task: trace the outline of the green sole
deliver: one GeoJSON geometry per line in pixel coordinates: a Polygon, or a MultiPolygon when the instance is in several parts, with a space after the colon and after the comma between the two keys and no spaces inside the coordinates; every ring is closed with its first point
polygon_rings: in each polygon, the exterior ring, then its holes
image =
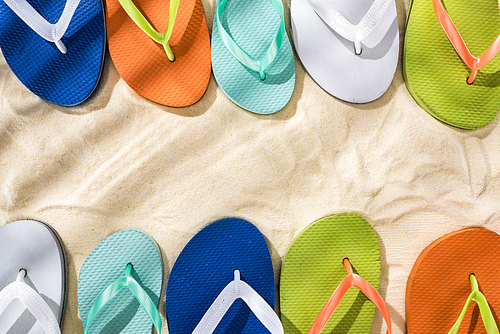
{"type": "MultiPolygon", "coordinates": [[[[408,89],[419,105],[438,120],[453,126],[465,129],[477,129],[485,126],[494,120],[500,109],[500,57],[497,57],[479,71],[475,82],[471,86],[466,83],[471,71],[463,62],[456,52],[437,19],[433,7],[432,0],[411,0],[405,36],[403,59],[403,71],[408,89]]],[[[472,54],[476,56],[482,55],[500,33],[500,14],[497,0],[443,0],[445,7],[472,54]]]]}
{"type": "MultiPolygon", "coordinates": [[[[340,214],[317,221],[301,233],[294,241],[286,253],[282,267],[280,289],[281,317],[285,333],[307,333],[316,318],[337,287],[347,274],[342,262],[346,257],[350,261],[355,272],[364,278],[374,287],[378,290],[380,282],[380,252],[378,239],[371,225],[363,218],[354,214],[340,214]]],[[[374,315],[375,307],[360,290],[353,288],[348,291],[322,333],[341,333],[364,334],[370,333],[374,315]]]]}

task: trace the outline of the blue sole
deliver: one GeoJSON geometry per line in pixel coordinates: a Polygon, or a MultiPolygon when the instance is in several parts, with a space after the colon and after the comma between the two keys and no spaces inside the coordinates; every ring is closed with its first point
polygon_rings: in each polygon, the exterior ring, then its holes
{"type": "MultiPolygon", "coordinates": [[[[101,0],[82,0],[79,5],[65,34],[61,40],[68,49],[67,54],[62,54],[53,43],[46,41],[25,24],[4,2],[0,0],[0,47],[9,66],[22,83],[32,92],[46,101],[63,106],[75,106],[83,103],[91,97],[99,85],[105,60],[106,34],[103,5],[101,0]]],[[[30,5],[48,21],[53,24],[58,21],[66,4],[66,0],[49,1],[45,0],[29,0],[30,5]]]]}
{"type": "MultiPolygon", "coordinates": [[[[275,300],[275,289],[274,274],[269,250],[263,236],[257,228],[245,220],[233,218],[229,218],[210,224],[191,239],[179,256],[169,277],[166,295],[166,310],[170,334],[180,334],[191,333],[197,325],[210,306],[226,285],[234,279],[234,270],[240,270],[242,279],[254,289],[274,308],[275,300]]],[[[227,333],[250,334],[268,333],[268,331],[260,322],[240,298],[231,307],[213,333],[227,333]]]]}

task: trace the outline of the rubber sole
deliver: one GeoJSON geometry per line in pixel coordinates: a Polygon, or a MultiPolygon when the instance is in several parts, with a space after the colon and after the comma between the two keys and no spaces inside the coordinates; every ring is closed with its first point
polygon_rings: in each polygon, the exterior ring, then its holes
{"type": "MultiPolygon", "coordinates": [[[[500,236],[494,232],[483,228],[474,228],[454,232],[439,238],[427,247],[418,257],[409,277],[406,292],[406,314],[407,330],[409,334],[438,333],[448,333],[458,318],[471,291],[469,276],[474,273],[478,281],[480,289],[485,296],[489,303],[494,315],[500,313],[500,273],[497,268],[500,261],[500,236]]],[[[460,329],[460,333],[477,334],[486,332],[475,303],[470,304],[460,329]]]]}
{"type": "MultiPolygon", "coordinates": [[[[196,234],[185,247],[174,264],[169,278],[166,295],[166,311],[168,318],[169,333],[176,334],[192,333],[209,308],[224,288],[234,280],[234,270],[240,270],[241,278],[266,300],[270,306],[274,308],[275,298],[275,285],[273,268],[269,249],[261,232],[251,223],[241,219],[229,218],[212,223],[196,234]]],[[[232,305],[219,324],[214,333],[263,334],[269,332],[254,314],[243,300],[238,299],[232,305]]]]}
{"type": "MultiPolygon", "coordinates": [[[[0,264],[3,269],[0,273],[0,290],[11,283],[14,282],[20,269],[24,269],[28,272],[25,280],[42,296],[53,312],[61,328],[63,323],[67,298],[68,285],[67,262],[64,246],[56,231],[46,223],[32,220],[24,220],[10,223],[0,228],[0,264]]],[[[5,333],[17,332],[31,334],[45,333],[43,329],[31,313],[27,312],[25,307],[20,303],[12,303],[0,317],[0,332],[5,333]]]]}
{"type": "MultiPolygon", "coordinates": [[[[176,58],[174,62],[169,61],[162,45],[155,42],[136,25],[121,6],[118,0],[106,1],[107,15],[108,43],[111,56],[117,70],[125,82],[138,94],[156,103],[173,107],[184,107],[192,105],[202,98],[208,86],[211,72],[210,47],[210,39],[205,16],[201,0],[188,0],[180,2],[170,43],[173,52],[176,58]]],[[[134,3],[152,25],[160,32],[164,32],[167,28],[169,17],[169,3],[161,0],[134,0],[134,3]]]]}
{"type": "MultiPolygon", "coordinates": [[[[343,264],[345,258],[349,259],[355,272],[367,280],[375,289],[379,289],[380,279],[380,252],[378,239],[371,225],[363,218],[354,214],[340,214],[322,219],[314,223],[296,237],[284,257],[281,274],[280,300],[282,322],[286,334],[297,333],[307,333],[316,318],[337,287],[347,274],[343,264]]],[[[324,329],[323,333],[347,333],[366,334],[370,333],[374,315],[375,307],[361,291],[356,289],[350,289],[345,295],[324,329]]]]}
{"type": "MultiPolygon", "coordinates": [[[[474,83],[470,85],[466,83],[471,71],[463,62],[456,52],[438,21],[434,11],[432,1],[411,0],[407,22],[403,58],[403,72],[407,87],[417,103],[432,116],[445,123],[462,129],[477,129],[485,126],[495,119],[500,109],[500,56],[495,58],[479,72],[474,83]]],[[[478,56],[483,54],[500,33],[500,18],[498,0],[488,0],[466,1],[462,0],[443,0],[449,14],[472,54],[478,56]]]]}
{"type": "MultiPolygon", "coordinates": [[[[212,62],[214,75],[220,88],[229,99],[242,108],[258,114],[270,114],[278,112],[286,106],[292,96],[295,85],[295,63],[292,48],[287,35],[284,39],[282,46],[276,57],[266,71],[267,76],[265,80],[261,80],[258,73],[245,67],[229,50],[223,42],[218,32],[216,18],[214,17],[212,36],[212,62]]],[[[275,37],[278,30],[281,18],[275,8],[269,0],[229,0],[221,17],[221,23],[239,45],[251,56],[255,59],[260,59],[264,56],[275,37]]]]}
{"type": "MultiPolygon", "coordinates": [[[[163,283],[163,267],[161,255],[158,245],[147,233],[136,229],[128,229],[116,233],[105,239],[89,254],[81,269],[78,281],[78,304],[83,327],[85,328],[86,321],[89,310],[99,295],[111,284],[117,279],[124,276],[126,272],[126,268],[129,263],[133,265],[132,275],[147,293],[155,305],[158,305],[163,283]]],[[[122,289],[100,310],[90,326],[89,333],[125,333],[150,334],[153,326],[151,321],[129,289],[122,289]]]]}

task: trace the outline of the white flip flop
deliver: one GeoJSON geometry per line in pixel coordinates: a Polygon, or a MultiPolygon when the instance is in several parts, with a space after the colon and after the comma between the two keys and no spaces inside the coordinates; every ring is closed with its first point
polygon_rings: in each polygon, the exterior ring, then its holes
{"type": "Polygon", "coordinates": [[[385,93],[393,80],[399,56],[399,32],[396,6],[394,0],[291,0],[291,9],[292,36],[298,56],[306,70],[315,81],[325,90],[332,95],[344,101],[356,103],[365,103],[375,100],[385,93]]]}
{"type": "Polygon", "coordinates": [[[0,333],[41,334],[60,334],[61,330],[67,293],[67,270],[65,252],[61,240],[49,226],[41,222],[28,220],[14,222],[0,227],[0,333]]]}

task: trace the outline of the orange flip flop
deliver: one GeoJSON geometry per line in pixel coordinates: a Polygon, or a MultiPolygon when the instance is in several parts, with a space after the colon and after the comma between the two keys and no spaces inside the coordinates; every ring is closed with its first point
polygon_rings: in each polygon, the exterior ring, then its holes
{"type": "Polygon", "coordinates": [[[211,70],[210,41],[206,20],[202,5],[201,0],[170,0],[170,7],[165,0],[118,0],[107,0],[106,5],[107,31],[110,53],[115,66],[123,79],[130,87],[140,95],[148,99],[161,104],[174,107],[184,107],[194,104],[202,98],[208,86],[211,70]]]}
{"type": "Polygon", "coordinates": [[[500,311],[500,235],[484,228],[471,228],[452,233],[442,237],[435,241],[424,250],[418,258],[412,270],[408,281],[406,293],[406,317],[408,334],[453,333],[499,333],[497,325],[500,311]]]}

